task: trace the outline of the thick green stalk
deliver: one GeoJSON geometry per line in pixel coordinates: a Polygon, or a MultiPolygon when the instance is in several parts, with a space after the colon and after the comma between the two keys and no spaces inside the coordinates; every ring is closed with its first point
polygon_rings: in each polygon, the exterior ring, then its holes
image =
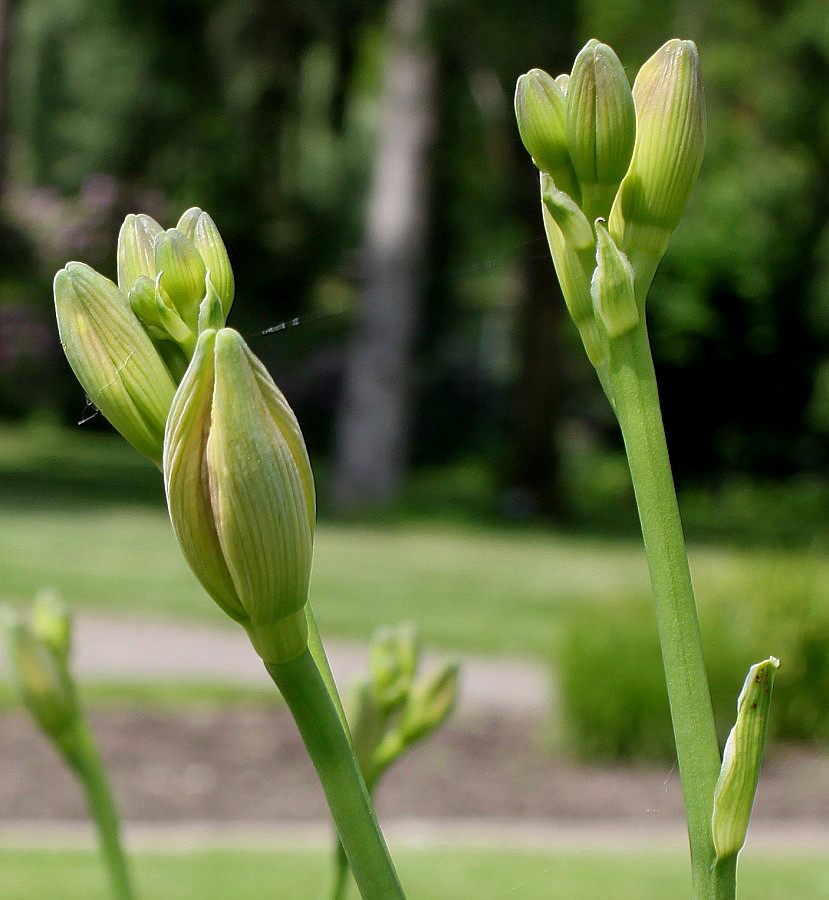
{"type": "Polygon", "coordinates": [[[625,442],[649,566],[686,810],[690,843],[694,900],[734,900],[734,880],[716,868],[711,826],[714,789],[721,766],[695,602],[682,527],[664,433],[653,364],[645,325],[640,326],[610,342],[609,371],[616,411],[625,442]]]}
{"type": "Polygon", "coordinates": [[[341,841],[363,900],[406,900],[394,868],[348,737],[323,679],[310,651],[306,650],[296,660],[281,664],[266,663],[266,668],[279,689],[293,715],[321,782],[341,841]]]}
{"type": "Polygon", "coordinates": [[[121,841],[119,821],[106,776],[104,766],[92,734],[85,722],[79,720],[77,724],[77,742],[70,763],[77,773],[85,791],[92,816],[98,831],[101,850],[109,876],[113,897],[117,900],[134,900],[135,896],[130,879],[127,861],[121,841]]]}

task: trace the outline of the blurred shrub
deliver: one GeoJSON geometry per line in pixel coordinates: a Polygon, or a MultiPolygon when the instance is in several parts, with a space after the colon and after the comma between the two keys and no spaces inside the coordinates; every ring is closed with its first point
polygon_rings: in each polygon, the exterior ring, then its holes
{"type": "MultiPolygon", "coordinates": [[[[718,733],[722,744],[734,720],[737,697],[749,665],[773,654],[783,661],[775,686],[770,732],[773,739],[829,744],[829,593],[822,591],[818,568],[800,558],[780,559],[744,572],[739,577],[702,586],[701,626],[718,733]]],[[[669,760],[675,755],[654,614],[650,600],[629,597],[613,605],[582,607],[565,623],[558,658],[562,724],[566,748],[582,759],[669,760]]]]}

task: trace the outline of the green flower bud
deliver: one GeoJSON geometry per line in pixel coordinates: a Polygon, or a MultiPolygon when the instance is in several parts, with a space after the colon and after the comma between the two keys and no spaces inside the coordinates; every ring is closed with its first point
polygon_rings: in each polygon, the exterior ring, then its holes
{"type": "Polygon", "coordinates": [[[51,590],[43,590],[38,593],[33,604],[31,628],[34,634],[51,652],[58,661],[66,666],[71,648],[72,622],[68,609],[58,594],[51,590]]]}
{"type": "Polygon", "coordinates": [[[217,330],[224,327],[226,316],[221,300],[208,271],[206,278],[206,291],[205,296],[199,308],[198,327],[199,332],[210,329],[217,330]]]}
{"type": "Polygon", "coordinates": [[[199,307],[205,295],[206,265],[200,253],[192,241],[177,229],[170,229],[157,236],[154,247],[154,259],[158,286],[161,291],[165,292],[171,303],[187,326],[194,332],[197,328],[199,307]]]}
{"type": "Polygon", "coordinates": [[[577,185],[567,146],[565,133],[566,121],[566,102],[564,94],[554,79],[543,70],[534,69],[520,77],[517,81],[514,104],[519,133],[525,147],[532,157],[537,168],[552,177],[557,187],[572,194],[577,193],[577,185]]]}
{"type": "Polygon", "coordinates": [[[71,262],[54,277],[54,293],[58,326],[61,342],[71,367],[92,402],[135,449],[158,464],[161,462],[164,428],[175,386],[168,370],[122,292],[112,282],[82,263],[71,262]]]}
{"type": "Polygon", "coordinates": [[[402,715],[398,728],[404,745],[408,746],[436,730],[450,715],[457,701],[459,676],[459,665],[454,662],[447,662],[434,671],[428,678],[415,682],[410,693],[409,701],[402,715]]]}
{"type": "Polygon", "coordinates": [[[679,223],[702,163],[706,134],[706,113],[698,54],[694,42],[674,39],[668,42],[642,66],[633,87],[637,127],[636,140],[629,170],[622,183],[609,219],[609,228],[617,243],[631,260],[637,272],[637,291],[642,297],[666,248],[671,234],[679,223]]]}
{"type": "Polygon", "coordinates": [[[396,628],[384,627],[377,630],[372,638],[369,653],[369,665],[376,702],[381,711],[387,714],[391,712],[405,701],[414,677],[419,657],[419,642],[415,629],[409,625],[401,625],[396,628]]]}
{"type": "Polygon", "coordinates": [[[598,219],[596,223],[597,245],[596,260],[597,264],[591,280],[591,294],[595,311],[598,317],[602,322],[610,338],[615,338],[635,327],[639,321],[639,312],[634,291],[634,275],[632,267],[624,254],[618,248],[609,234],[602,219],[598,219]]]}
{"type": "Polygon", "coordinates": [[[566,98],[569,90],[570,76],[568,73],[562,73],[554,79],[556,83],[566,98]]]}
{"type": "Polygon", "coordinates": [[[595,368],[600,368],[606,362],[606,351],[605,342],[597,325],[592,301],[590,285],[582,257],[570,246],[545,203],[542,207],[542,217],[556,273],[568,311],[579,332],[589,359],[595,368]]]}
{"type": "Polygon", "coordinates": [[[12,680],[21,701],[47,736],[67,755],[74,751],[76,742],[75,729],[78,713],[75,697],[66,671],[47,645],[22,618],[16,616],[5,624],[6,637],[12,680]]]}
{"type": "Polygon", "coordinates": [[[233,273],[225,245],[213,219],[205,212],[197,208],[191,208],[184,213],[176,227],[190,239],[201,255],[207,268],[213,285],[220,299],[225,318],[229,313],[233,302],[235,289],[233,273]]]}
{"type": "Polygon", "coordinates": [[[247,629],[255,649],[266,663],[285,663],[299,656],[307,645],[306,607],[311,564],[315,511],[313,478],[303,438],[293,413],[268,373],[235,330],[223,329],[201,332],[194,357],[178,389],[170,412],[164,446],[164,470],[168,505],[173,527],[190,567],[219,606],[247,629]]]}
{"type": "Polygon", "coordinates": [[[575,172],[582,189],[582,206],[589,219],[608,214],[617,189],[628,168],[633,150],[636,131],[636,116],[629,82],[619,59],[610,47],[592,39],[577,56],[570,77],[566,100],[566,138],[575,172]]]}
{"type": "Polygon", "coordinates": [[[117,248],[117,275],[119,287],[124,294],[128,294],[140,276],[147,276],[154,280],[156,275],[154,256],[154,248],[155,238],[164,231],[153,218],[144,214],[126,216],[119,233],[117,248]]]}
{"type": "Polygon", "coordinates": [[[577,252],[586,251],[593,251],[595,244],[594,233],[589,221],[580,208],[568,194],[558,190],[548,177],[542,174],[541,179],[543,203],[559,227],[563,236],[572,249],[577,252]]]}
{"type": "Polygon", "coordinates": [[[382,742],[389,719],[387,714],[383,713],[377,705],[374,686],[368,679],[360,678],[355,681],[350,691],[348,707],[352,745],[367,787],[371,791],[382,771],[377,767],[375,756],[377,748],[382,742]]]}
{"type": "Polygon", "coordinates": [[[772,688],[779,662],[775,657],[770,658],[751,667],[739,697],[737,705],[737,720],[726,742],[720,774],[715,788],[712,824],[712,834],[718,862],[738,854],[745,841],[761,767],[766,736],[772,688]]]}
{"type": "Polygon", "coordinates": [[[171,340],[180,345],[190,357],[195,347],[196,335],[183,321],[176,310],[166,302],[166,293],[160,290],[157,282],[142,274],[136,281],[128,296],[130,306],[140,321],[147,329],[150,336],[159,340],[171,340]]]}

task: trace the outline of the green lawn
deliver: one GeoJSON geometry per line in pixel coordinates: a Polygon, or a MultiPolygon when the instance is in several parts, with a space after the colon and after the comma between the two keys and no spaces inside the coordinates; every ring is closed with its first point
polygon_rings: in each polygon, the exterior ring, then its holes
{"type": "MultiPolygon", "coordinates": [[[[409,900],[663,900],[688,897],[685,859],[679,854],[591,852],[553,854],[494,851],[421,851],[397,852],[396,857],[409,900]]],[[[168,900],[306,900],[317,896],[323,869],[319,852],[265,852],[215,851],[177,854],[140,854],[135,861],[140,897],[168,900]]],[[[0,850],[0,900],[104,900],[108,896],[97,858],[90,852],[0,850]]],[[[829,859],[825,855],[776,855],[745,860],[738,895],[741,900],[821,900],[829,895],[829,859]]]]}
{"type": "MultiPolygon", "coordinates": [[[[563,613],[585,603],[606,603],[648,593],[647,573],[639,539],[602,537],[438,516],[412,515],[380,522],[348,523],[322,520],[318,528],[311,597],[324,634],[363,638],[382,622],[414,621],[430,644],[458,649],[548,655],[563,613]]],[[[0,600],[25,603],[41,586],[55,586],[75,608],[226,622],[183,564],[166,517],[159,476],[122,442],[44,429],[41,433],[0,431],[0,600]]],[[[691,559],[701,598],[751,594],[770,582],[797,576],[808,568],[816,595],[829,597],[829,556],[825,550],[779,550],[694,545],[691,559]]]]}

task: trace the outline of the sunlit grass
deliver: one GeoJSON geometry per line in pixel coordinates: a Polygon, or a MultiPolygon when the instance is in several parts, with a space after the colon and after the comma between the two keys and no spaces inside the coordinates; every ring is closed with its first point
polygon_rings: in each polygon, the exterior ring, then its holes
{"type": "MultiPolygon", "coordinates": [[[[681,853],[616,852],[544,853],[490,850],[405,851],[394,853],[410,900],[659,900],[687,895],[687,865],[681,853]]],[[[325,862],[320,851],[264,853],[231,850],[174,854],[139,854],[134,861],[140,897],[170,900],[261,900],[264,896],[285,900],[305,900],[318,894],[325,862]]],[[[108,895],[98,859],[92,852],[0,850],[0,900],[38,900],[58,896],[63,900],[103,900],[108,895]]],[[[751,857],[743,866],[738,897],[745,900],[761,897],[765,900],[818,900],[829,895],[829,859],[819,855],[780,855],[751,857]]]]}
{"type": "MultiPolygon", "coordinates": [[[[420,514],[378,522],[321,521],[318,529],[311,599],[324,634],[364,638],[379,624],[407,621],[417,624],[429,644],[474,651],[519,653],[547,657],[563,615],[576,606],[648,595],[648,577],[639,537],[613,538],[420,514]]],[[[115,614],[146,614],[230,625],[199,587],[178,552],[165,511],[159,475],[119,440],[89,439],[46,429],[38,439],[21,432],[0,432],[0,600],[26,602],[43,586],[55,586],[75,608],[115,614]]],[[[816,581],[815,595],[829,597],[829,557],[825,551],[694,545],[690,553],[701,600],[710,595],[754,590],[757,572],[774,572],[778,581],[807,567],[816,581]]]]}

